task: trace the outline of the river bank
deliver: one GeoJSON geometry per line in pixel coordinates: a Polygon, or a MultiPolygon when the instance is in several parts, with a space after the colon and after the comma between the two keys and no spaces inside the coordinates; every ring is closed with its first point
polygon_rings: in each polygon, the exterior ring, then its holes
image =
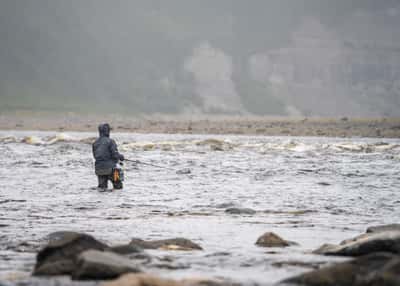
{"type": "Polygon", "coordinates": [[[385,138],[400,138],[400,118],[295,118],[273,117],[258,117],[212,116],[208,117],[204,116],[189,117],[185,116],[167,116],[135,117],[111,115],[103,116],[93,115],[71,114],[28,113],[0,114],[0,130],[31,130],[54,131],[96,131],[98,123],[109,122],[113,127],[114,131],[119,132],[148,133],[181,134],[233,134],[279,136],[307,136],[340,137],[362,137],[385,138]]]}

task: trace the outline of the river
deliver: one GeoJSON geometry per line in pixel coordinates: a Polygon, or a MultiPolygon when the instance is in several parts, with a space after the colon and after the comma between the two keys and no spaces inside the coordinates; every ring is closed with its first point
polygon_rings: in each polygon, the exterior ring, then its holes
{"type": "Polygon", "coordinates": [[[0,131],[0,280],[12,285],[17,281],[30,275],[35,262],[36,251],[29,251],[31,246],[39,245],[45,236],[54,231],[71,230],[88,233],[110,244],[127,243],[131,238],[154,239],[185,237],[201,245],[204,251],[182,252],[150,251],[155,255],[172,259],[177,266],[175,270],[161,268],[148,270],[166,277],[220,277],[251,284],[257,283],[268,285],[302,272],[310,270],[309,265],[320,265],[341,259],[314,255],[309,252],[325,243],[338,243],[342,240],[363,233],[368,226],[398,222],[400,217],[400,139],[393,139],[247,136],[139,134],[118,133],[112,135],[125,157],[166,168],[125,162],[124,190],[111,192],[97,192],[90,141],[97,134],[76,132],[63,133],[30,131],[0,131]],[[281,249],[268,249],[255,246],[256,239],[266,231],[272,231],[284,238],[300,245],[281,249]],[[230,214],[225,211],[228,207],[249,208],[255,210],[255,214],[230,214]]]}

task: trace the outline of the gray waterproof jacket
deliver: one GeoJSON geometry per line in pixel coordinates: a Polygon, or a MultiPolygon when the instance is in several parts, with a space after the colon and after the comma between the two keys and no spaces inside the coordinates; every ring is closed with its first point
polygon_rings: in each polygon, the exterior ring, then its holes
{"type": "Polygon", "coordinates": [[[118,149],[116,143],[113,139],[109,138],[110,128],[108,124],[103,124],[99,126],[99,138],[92,144],[93,155],[95,159],[95,173],[98,175],[109,175],[112,173],[112,169],[116,166],[116,164],[119,160],[124,161],[124,156],[118,152],[118,149]]]}

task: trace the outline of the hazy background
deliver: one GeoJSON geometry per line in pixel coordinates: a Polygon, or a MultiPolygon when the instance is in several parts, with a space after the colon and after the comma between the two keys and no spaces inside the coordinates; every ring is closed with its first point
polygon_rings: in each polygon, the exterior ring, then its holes
{"type": "Polygon", "coordinates": [[[280,115],[301,116],[400,116],[400,0],[254,0],[250,1],[208,0],[141,0],[0,0],[0,112],[18,110],[137,114],[162,113],[191,115],[204,114],[280,115]]]}

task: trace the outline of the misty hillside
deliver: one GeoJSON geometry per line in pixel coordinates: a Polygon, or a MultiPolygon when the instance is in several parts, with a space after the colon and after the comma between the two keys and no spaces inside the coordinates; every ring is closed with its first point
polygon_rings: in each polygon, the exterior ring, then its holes
{"type": "Polygon", "coordinates": [[[252,1],[170,0],[115,1],[99,0],[1,0],[0,5],[0,111],[25,110],[123,113],[134,115],[143,113],[275,115],[310,116],[400,116],[400,2],[396,0],[377,1],[373,0],[256,0],[252,1]]]}

